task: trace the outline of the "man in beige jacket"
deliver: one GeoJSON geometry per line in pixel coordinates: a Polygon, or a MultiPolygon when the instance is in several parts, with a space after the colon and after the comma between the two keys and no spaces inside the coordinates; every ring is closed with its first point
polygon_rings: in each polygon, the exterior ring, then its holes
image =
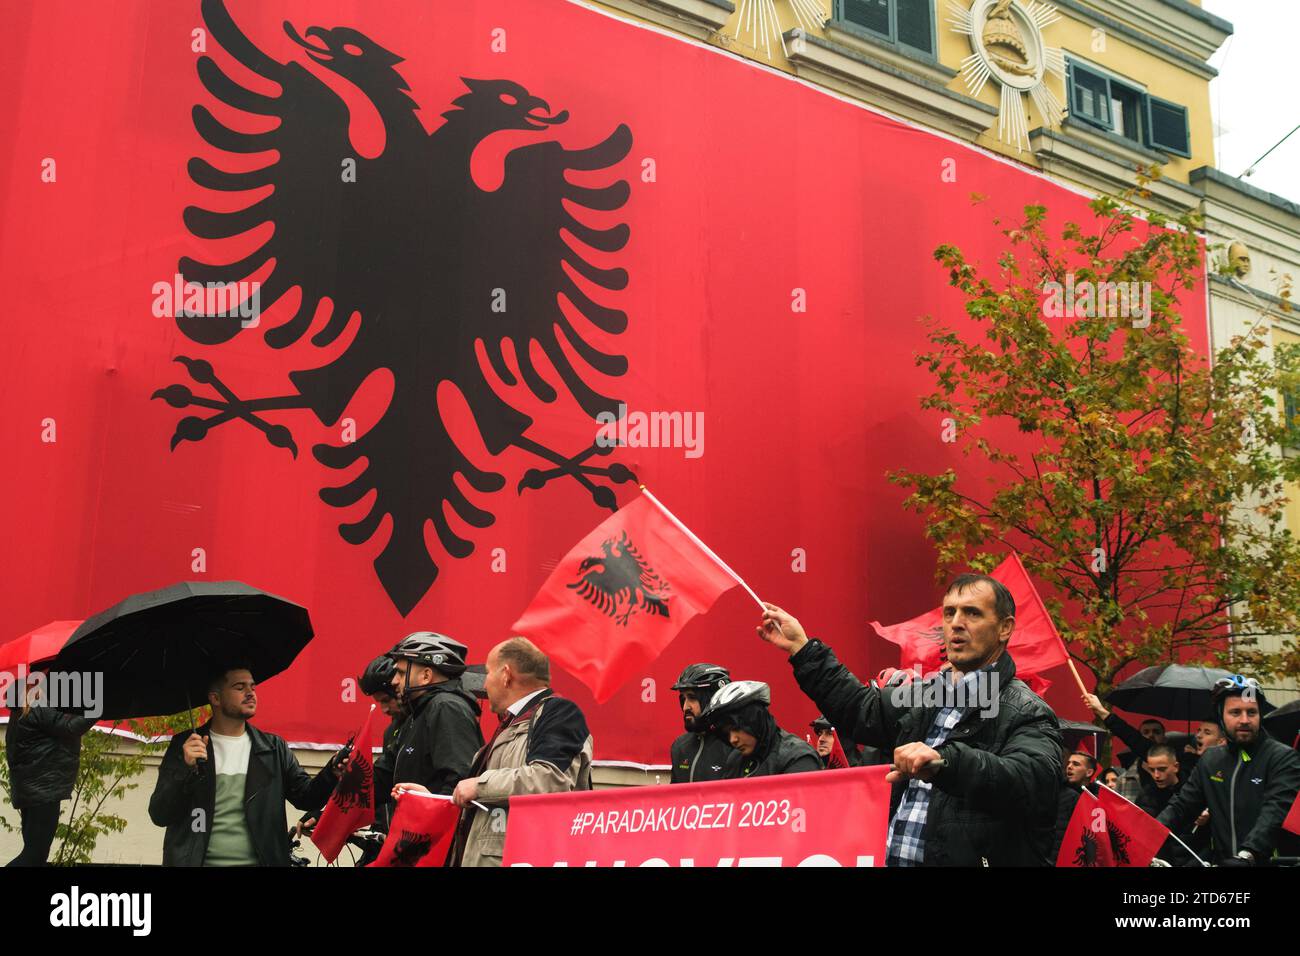
{"type": "Polygon", "coordinates": [[[551,692],[549,660],[535,644],[520,636],[496,645],[488,655],[485,688],[491,708],[502,720],[491,740],[477,754],[467,778],[458,782],[452,798],[463,809],[451,858],[452,866],[502,866],[510,797],[516,796],[590,789],[593,741],[578,705],[551,692]]]}

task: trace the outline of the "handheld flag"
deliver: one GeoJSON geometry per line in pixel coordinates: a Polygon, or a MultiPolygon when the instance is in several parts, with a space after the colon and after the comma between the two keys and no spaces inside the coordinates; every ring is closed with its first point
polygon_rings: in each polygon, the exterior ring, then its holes
{"type": "Polygon", "coordinates": [[[459,810],[449,797],[410,791],[399,794],[388,836],[377,859],[370,865],[376,867],[442,867],[449,852],[459,816],[459,810]]]}
{"type": "Polygon", "coordinates": [[[1105,814],[1106,827],[1110,834],[1115,863],[1117,867],[1146,867],[1157,854],[1166,840],[1171,834],[1169,830],[1137,806],[1106,786],[1100,784],[1098,792],[1098,801],[1105,814]]]}
{"type": "Polygon", "coordinates": [[[535,641],[547,654],[591,689],[598,703],[605,703],[627,679],[642,672],[668,645],[692,617],[709,609],[720,595],[743,581],[645,489],[640,497],[626,505],[586,536],[562,559],[513,628],[514,632],[535,641]]]}
{"type": "MultiPolygon", "coordinates": [[[[1016,662],[1017,676],[1041,696],[1051,684],[1040,673],[1069,660],[1068,652],[1047,610],[1017,555],[1013,552],[997,566],[990,575],[1005,585],[1011,593],[1016,605],[1016,622],[1008,647],[1016,662]]],[[[945,659],[943,632],[943,612],[942,606],[908,621],[886,627],[873,620],[870,625],[881,637],[900,646],[900,667],[909,670],[919,668],[923,676],[937,671],[945,659]]]]}
{"type": "Polygon", "coordinates": [[[1105,823],[1105,817],[1095,796],[1085,788],[1081,792],[1069,821],[1066,827],[1055,864],[1059,868],[1115,867],[1111,841],[1105,823]]]}
{"type": "Polygon", "coordinates": [[[353,740],[352,752],[311,836],[312,840],[328,863],[334,862],[349,836],[355,831],[371,824],[375,818],[375,805],[373,755],[374,724],[376,708],[372,705],[364,724],[353,740]]]}

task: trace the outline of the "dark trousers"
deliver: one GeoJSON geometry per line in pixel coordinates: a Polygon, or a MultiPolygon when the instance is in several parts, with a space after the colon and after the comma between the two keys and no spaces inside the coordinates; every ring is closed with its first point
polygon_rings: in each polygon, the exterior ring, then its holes
{"type": "Polygon", "coordinates": [[[9,862],[6,866],[46,866],[60,817],[60,804],[55,802],[34,805],[20,809],[23,848],[19,855],[9,862]]]}

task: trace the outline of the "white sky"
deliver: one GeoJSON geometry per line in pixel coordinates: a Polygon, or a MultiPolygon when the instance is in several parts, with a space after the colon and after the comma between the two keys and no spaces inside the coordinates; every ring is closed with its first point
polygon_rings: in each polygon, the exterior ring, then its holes
{"type": "MultiPolygon", "coordinates": [[[[1232,176],[1240,176],[1257,158],[1300,123],[1300,99],[1296,68],[1300,53],[1300,0],[1203,0],[1202,8],[1234,24],[1234,32],[1209,61],[1220,73],[1209,86],[1216,138],[1216,167],[1232,176]]],[[[1300,203],[1300,130],[1257,165],[1255,173],[1244,180],[1249,184],[1300,203]]]]}

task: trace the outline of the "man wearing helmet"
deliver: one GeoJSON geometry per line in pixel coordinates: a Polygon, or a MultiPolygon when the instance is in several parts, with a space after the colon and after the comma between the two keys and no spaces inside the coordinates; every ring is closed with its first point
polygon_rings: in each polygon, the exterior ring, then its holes
{"type": "Polygon", "coordinates": [[[1256,680],[1237,675],[1217,681],[1211,695],[1215,716],[1225,734],[1226,744],[1206,750],[1182,788],[1156,818],[1173,832],[1182,832],[1208,806],[1213,858],[1219,865],[1248,866],[1267,861],[1279,840],[1281,824],[1300,790],[1300,756],[1284,744],[1271,738],[1260,724],[1263,696],[1256,680]]]}
{"type": "Polygon", "coordinates": [[[397,740],[406,715],[402,709],[401,702],[394,694],[393,680],[396,671],[393,659],[385,655],[373,659],[360,678],[359,685],[363,693],[372,698],[383,714],[390,719],[383,733],[381,752],[374,760],[374,784],[376,803],[376,828],[386,832],[392,809],[391,791],[394,783],[393,775],[397,754],[397,740]]]}
{"type": "Polygon", "coordinates": [[[723,778],[728,779],[818,771],[824,769],[821,760],[809,744],[779,727],[769,712],[770,690],[767,684],[756,681],[737,681],[726,685],[713,695],[710,705],[701,715],[699,723],[722,734],[728,739],[733,750],[724,768],[723,778]]]}
{"type": "Polygon", "coordinates": [[[416,784],[434,794],[450,795],[459,780],[466,776],[475,754],[484,742],[478,720],[478,706],[473,696],[462,688],[459,678],[466,668],[467,647],[451,638],[434,632],[416,632],[405,637],[385,655],[393,661],[392,689],[406,716],[397,737],[393,770],[393,784],[416,784]]]}
{"type": "Polygon", "coordinates": [[[670,749],[671,783],[701,782],[722,779],[723,770],[731,751],[729,744],[716,734],[707,732],[698,719],[718,689],[730,683],[730,673],[720,665],[697,663],[686,667],[672,688],[678,691],[685,732],[673,741],[670,749]]]}

